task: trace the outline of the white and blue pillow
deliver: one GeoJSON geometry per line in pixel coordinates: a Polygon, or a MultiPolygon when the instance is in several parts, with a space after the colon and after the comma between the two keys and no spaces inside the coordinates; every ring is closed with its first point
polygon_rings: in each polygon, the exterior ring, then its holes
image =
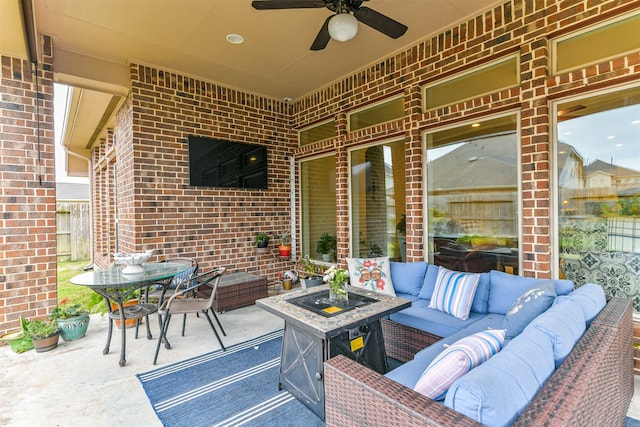
{"type": "Polygon", "coordinates": [[[555,288],[555,283],[551,280],[542,280],[534,287],[528,290],[518,298],[507,312],[505,318],[504,326],[506,330],[506,339],[512,339],[521,333],[528,324],[539,315],[547,310],[553,303],[556,297],[555,288]]]}
{"type": "Polygon", "coordinates": [[[477,366],[483,363],[502,349],[505,337],[505,331],[500,329],[479,332],[468,336],[457,341],[435,357],[423,373],[414,387],[414,390],[434,400],[440,400],[444,399],[450,386],[458,379],[477,366]]]}
{"type": "Polygon", "coordinates": [[[440,266],[438,272],[434,290],[429,304],[429,308],[435,309],[452,315],[463,320],[468,320],[469,314],[479,282],[480,275],[452,271],[440,266]]]}

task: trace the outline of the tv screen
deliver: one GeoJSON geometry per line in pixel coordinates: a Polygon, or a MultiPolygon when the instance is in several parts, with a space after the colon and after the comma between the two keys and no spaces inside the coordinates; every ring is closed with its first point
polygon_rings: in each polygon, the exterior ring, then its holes
{"type": "Polygon", "coordinates": [[[262,189],[267,189],[267,150],[265,146],[201,137],[191,135],[188,139],[190,186],[203,186],[229,188],[262,189]]]}

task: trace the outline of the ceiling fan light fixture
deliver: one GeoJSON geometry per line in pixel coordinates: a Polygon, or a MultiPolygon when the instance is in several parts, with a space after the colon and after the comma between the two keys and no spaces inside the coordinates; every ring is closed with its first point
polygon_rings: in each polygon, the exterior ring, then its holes
{"type": "Polygon", "coordinates": [[[358,26],[357,19],[352,15],[348,13],[338,13],[329,20],[328,27],[329,33],[332,39],[343,42],[350,40],[357,34],[358,26]]]}

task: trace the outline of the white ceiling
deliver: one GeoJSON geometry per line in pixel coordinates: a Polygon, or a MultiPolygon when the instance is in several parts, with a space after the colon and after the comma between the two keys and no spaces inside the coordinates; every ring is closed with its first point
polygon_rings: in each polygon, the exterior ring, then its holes
{"type": "MultiPolygon", "coordinates": [[[[359,24],[358,34],[353,40],[343,43],[331,40],[325,50],[315,51],[308,50],[325,20],[332,13],[328,9],[256,10],[251,6],[251,0],[30,0],[33,4],[37,33],[51,35],[54,43],[54,75],[57,82],[101,94],[102,100],[93,105],[83,104],[82,98],[100,98],[86,94],[67,112],[79,119],[85,108],[103,109],[112,104],[113,96],[120,97],[128,93],[128,63],[134,62],[151,65],[251,92],[279,99],[288,98],[297,99],[451,26],[455,23],[475,15],[502,1],[490,0],[367,0],[362,4],[409,26],[403,37],[394,40],[363,24],[359,24]],[[246,42],[235,46],[225,40],[229,33],[241,34],[246,42]]],[[[21,0],[0,0],[0,53],[27,57],[21,23],[21,0]]],[[[97,135],[96,127],[111,112],[103,110],[89,114],[93,118],[84,120],[82,139],[64,144],[86,148],[94,142],[86,140],[87,134],[97,135]]],[[[66,129],[73,136],[70,124],[66,129]]]]}

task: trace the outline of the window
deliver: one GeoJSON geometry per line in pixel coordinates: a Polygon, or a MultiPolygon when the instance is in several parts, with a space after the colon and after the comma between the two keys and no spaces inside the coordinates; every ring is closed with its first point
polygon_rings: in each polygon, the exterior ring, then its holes
{"type": "Polygon", "coordinates": [[[400,140],[350,150],[351,230],[351,240],[352,256],[358,257],[381,256],[389,255],[392,260],[402,261],[406,259],[405,218],[405,156],[404,141],[400,140]]]}
{"type": "Polygon", "coordinates": [[[559,39],[552,43],[554,62],[554,74],[558,74],[583,67],[587,65],[594,64],[640,49],[640,37],[638,37],[638,29],[640,25],[640,14],[636,14],[622,19],[582,31],[559,39]]]}
{"type": "Polygon", "coordinates": [[[519,85],[519,56],[511,56],[493,63],[481,66],[471,71],[447,80],[438,82],[425,87],[423,99],[424,104],[423,109],[427,110],[492,93],[519,85]]]}
{"type": "Polygon", "coordinates": [[[302,146],[310,144],[316,142],[328,139],[334,138],[336,135],[336,127],[335,120],[330,120],[325,122],[308,127],[299,131],[299,145],[302,146]]]}
{"type": "Polygon", "coordinates": [[[558,263],[560,277],[572,280],[578,286],[588,283],[601,284],[608,296],[620,296],[633,299],[635,312],[640,311],[640,187],[637,182],[640,177],[640,87],[585,98],[562,102],[556,105],[556,120],[555,163],[557,171],[558,263]]]}
{"type": "MultiPolygon", "coordinates": [[[[327,233],[331,236],[336,236],[336,155],[329,155],[308,160],[300,161],[300,195],[301,217],[301,249],[303,254],[309,255],[311,259],[321,260],[321,254],[316,252],[316,244],[322,234],[327,233]]],[[[334,251],[330,256],[335,257],[334,251]]]]}
{"type": "Polygon", "coordinates": [[[426,134],[426,142],[427,234],[429,262],[459,271],[484,272],[494,269],[516,274],[519,268],[518,227],[518,153],[517,116],[511,115],[426,134]]]}
{"type": "Polygon", "coordinates": [[[402,118],[404,115],[403,97],[398,97],[387,101],[363,108],[348,115],[349,123],[349,131],[351,132],[368,127],[402,118]]]}

